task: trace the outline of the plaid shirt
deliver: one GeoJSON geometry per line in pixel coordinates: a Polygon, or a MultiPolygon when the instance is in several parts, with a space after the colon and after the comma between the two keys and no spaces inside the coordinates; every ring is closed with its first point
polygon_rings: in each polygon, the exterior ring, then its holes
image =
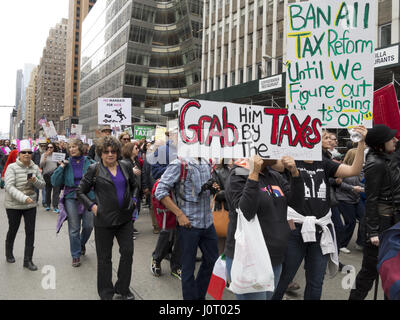
{"type": "MultiPolygon", "coordinates": [[[[187,176],[184,182],[184,200],[177,196],[178,205],[187,217],[194,228],[204,229],[208,228],[212,225],[213,221],[210,205],[210,191],[207,190],[201,193],[201,188],[211,177],[211,167],[209,163],[203,159],[202,159],[200,164],[192,158],[187,158],[183,159],[187,162],[187,176]]],[[[178,195],[179,185],[180,184],[179,180],[181,172],[181,160],[176,158],[168,167],[162,176],[155,192],[155,197],[160,200],[169,195],[170,190],[174,188],[175,196],[178,195]]]]}

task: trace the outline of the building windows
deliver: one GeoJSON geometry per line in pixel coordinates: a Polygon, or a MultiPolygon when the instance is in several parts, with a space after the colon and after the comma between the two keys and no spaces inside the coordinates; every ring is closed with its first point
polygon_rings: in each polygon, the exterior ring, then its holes
{"type": "Polygon", "coordinates": [[[390,23],[383,25],[379,26],[379,47],[386,47],[390,45],[391,43],[391,23],[390,23]]]}

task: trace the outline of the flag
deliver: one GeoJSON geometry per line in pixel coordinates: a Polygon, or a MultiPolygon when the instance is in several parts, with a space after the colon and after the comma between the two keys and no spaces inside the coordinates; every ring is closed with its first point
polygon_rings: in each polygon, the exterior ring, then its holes
{"type": "Polygon", "coordinates": [[[377,268],[381,278],[382,286],[386,296],[391,300],[400,300],[400,223],[398,223],[391,228],[384,231],[380,237],[380,242],[377,268]]]}
{"type": "Polygon", "coordinates": [[[45,117],[44,115],[39,119],[38,123],[39,125],[43,125],[43,124],[47,123],[46,115],[45,117]]]}
{"type": "Polygon", "coordinates": [[[374,92],[373,118],[374,125],[379,124],[384,124],[393,129],[398,130],[396,137],[400,140],[400,112],[395,89],[393,83],[388,85],[374,92]]]}
{"type": "Polygon", "coordinates": [[[226,265],[225,256],[221,255],[216,262],[214,266],[212,276],[211,276],[207,292],[211,296],[215,299],[217,300],[221,300],[222,298],[223,292],[226,286],[226,265]]]}

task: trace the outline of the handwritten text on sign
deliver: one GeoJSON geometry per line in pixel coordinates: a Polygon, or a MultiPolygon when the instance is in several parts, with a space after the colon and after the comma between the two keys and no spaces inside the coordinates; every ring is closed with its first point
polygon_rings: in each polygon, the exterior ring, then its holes
{"type": "Polygon", "coordinates": [[[288,6],[287,47],[287,58],[289,63],[287,69],[287,82],[286,98],[289,110],[303,110],[310,114],[316,114],[322,121],[324,127],[331,128],[342,128],[363,125],[372,128],[373,97],[374,83],[374,45],[376,22],[376,0],[357,1],[353,0],[343,1],[314,1],[292,4],[288,6]]]}
{"type": "Polygon", "coordinates": [[[131,125],[131,98],[99,98],[98,101],[98,124],[120,125],[131,125]]]}
{"type": "Polygon", "coordinates": [[[287,109],[280,109],[220,102],[179,99],[180,109],[178,121],[179,132],[178,145],[178,155],[184,157],[188,156],[210,158],[249,158],[256,153],[266,159],[279,159],[286,154],[298,160],[320,160],[322,155],[321,146],[321,121],[304,113],[294,114],[289,114],[287,109]]]}

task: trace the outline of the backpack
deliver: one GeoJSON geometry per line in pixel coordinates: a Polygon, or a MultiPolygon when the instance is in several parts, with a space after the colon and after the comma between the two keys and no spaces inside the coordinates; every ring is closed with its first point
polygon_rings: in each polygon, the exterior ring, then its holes
{"type": "MultiPolygon", "coordinates": [[[[155,182],[155,183],[152,189],[151,198],[154,214],[155,217],[159,226],[162,230],[169,229],[175,229],[177,224],[176,215],[165,207],[160,201],[156,199],[154,195],[157,188],[159,182],[161,178],[155,182]]],[[[181,159],[181,167],[179,181],[179,192],[178,196],[183,196],[184,181],[186,180],[188,172],[188,164],[181,159]]],[[[171,190],[169,195],[174,202],[177,203],[177,200],[174,193],[171,190]]]]}

